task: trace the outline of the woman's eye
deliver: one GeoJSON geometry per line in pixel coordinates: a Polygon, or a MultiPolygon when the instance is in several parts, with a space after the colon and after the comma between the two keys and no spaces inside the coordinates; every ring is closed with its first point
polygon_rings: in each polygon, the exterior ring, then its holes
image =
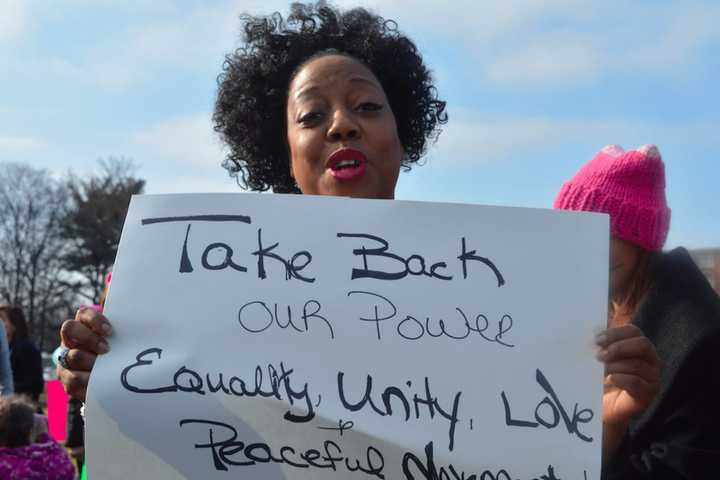
{"type": "Polygon", "coordinates": [[[359,105],[358,105],[357,109],[360,111],[377,111],[382,109],[382,105],[372,102],[364,102],[359,105]]]}
{"type": "Polygon", "coordinates": [[[318,112],[312,111],[314,112],[309,112],[302,115],[299,119],[299,123],[304,124],[309,124],[318,121],[322,116],[320,112],[318,112]]]}

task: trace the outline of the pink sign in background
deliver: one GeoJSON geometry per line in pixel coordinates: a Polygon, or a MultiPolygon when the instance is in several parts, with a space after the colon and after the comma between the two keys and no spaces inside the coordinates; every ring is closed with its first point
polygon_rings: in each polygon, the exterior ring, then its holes
{"type": "Polygon", "coordinates": [[[64,442],[67,436],[66,423],[68,407],[68,402],[69,398],[59,380],[50,380],[46,382],[48,426],[50,435],[59,442],[64,442]]]}

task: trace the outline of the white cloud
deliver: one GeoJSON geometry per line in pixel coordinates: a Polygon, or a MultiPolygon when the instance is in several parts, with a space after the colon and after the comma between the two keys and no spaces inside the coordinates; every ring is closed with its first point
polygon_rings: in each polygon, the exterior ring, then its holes
{"type": "Polygon", "coordinates": [[[534,86],[576,84],[577,82],[595,78],[600,71],[602,60],[602,54],[592,42],[575,36],[561,34],[537,39],[525,48],[514,51],[505,56],[501,56],[489,64],[486,70],[486,76],[492,82],[499,85],[527,87],[534,86]]]}
{"type": "Polygon", "coordinates": [[[236,193],[242,191],[234,179],[224,175],[217,169],[215,169],[205,175],[181,176],[165,176],[156,178],[151,176],[147,178],[147,187],[145,193],[151,194],[170,193],[206,193],[225,192],[236,193]]]}
{"type": "Polygon", "coordinates": [[[209,67],[218,72],[225,54],[237,47],[240,37],[238,15],[245,11],[271,12],[275,8],[285,11],[287,4],[276,0],[262,2],[257,0],[230,0],[211,4],[199,3],[189,9],[187,3],[166,0],[161,8],[157,6],[151,10],[150,20],[140,24],[134,24],[110,45],[104,44],[98,46],[92,56],[96,58],[78,66],[84,73],[87,80],[100,87],[115,90],[127,89],[136,83],[151,79],[163,67],[179,68],[190,71],[197,71],[209,67]],[[112,59],[107,59],[107,51],[114,51],[112,59]]]}
{"type": "Polygon", "coordinates": [[[720,40],[720,31],[717,26],[720,21],[720,7],[716,6],[702,8],[689,8],[675,12],[668,22],[663,31],[638,47],[627,52],[624,59],[627,66],[644,67],[657,69],[681,71],[683,67],[696,66],[703,48],[720,40]]]}
{"type": "MultiPolygon", "coordinates": [[[[457,0],[450,6],[439,6],[436,0],[360,0],[360,4],[378,11],[381,15],[398,20],[401,29],[419,42],[441,42],[455,45],[465,64],[477,65],[479,75],[491,84],[511,88],[558,86],[590,82],[627,68],[647,68],[672,75],[703,68],[697,58],[704,47],[718,40],[720,8],[709,3],[686,2],[665,6],[649,2],[634,4],[612,1],[600,3],[589,0],[457,0]]],[[[105,0],[99,3],[86,0],[67,0],[62,4],[40,9],[39,4],[20,0],[0,0],[7,9],[0,17],[0,39],[26,29],[33,15],[61,18],[60,11],[69,7],[106,9],[109,15],[124,15],[132,10],[144,20],[120,31],[112,29],[105,38],[76,58],[53,59],[55,71],[75,79],[104,89],[121,90],[159,75],[163,66],[197,71],[204,68],[217,71],[224,55],[238,45],[240,37],[238,15],[243,12],[266,14],[276,10],[287,13],[289,3],[278,0],[227,0],[210,3],[190,3],[171,0],[152,2],[105,0]],[[113,52],[111,61],[106,52],[113,52]],[[28,4],[35,13],[30,15],[28,4]]],[[[358,0],[336,0],[343,9],[358,5],[358,0]]],[[[47,68],[47,62],[40,60],[36,68],[47,68]]]]}
{"type": "Polygon", "coordinates": [[[720,35],[716,25],[720,20],[720,8],[714,5],[697,6],[681,3],[668,8],[650,12],[645,8],[636,7],[634,14],[619,16],[616,12],[606,11],[600,13],[590,25],[583,23],[569,25],[572,29],[554,38],[539,32],[529,32],[525,39],[507,56],[497,56],[488,69],[488,79],[497,84],[509,84],[525,86],[560,86],[570,83],[580,84],[594,81],[605,75],[627,74],[677,77],[698,75],[702,70],[701,54],[706,47],[719,44],[720,35]],[[643,18],[653,18],[652,22],[644,21],[643,18]],[[523,71],[522,63],[529,67],[523,71]]]}
{"type": "Polygon", "coordinates": [[[24,33],[30,28],[30,14],[28,4],[23,0],[0,0],[0,45],[6,42],[11,42],[24,33]]]}
{"type": "Polygon", "coordinates": [[[473,119],[466,116],[465,118],[456,118],[444,128],[438,142],[429,153],[429,158],[443,158],[436,167],[479,164],[516,158],[534,152],[544,152],[568,144],[590,144],[599,149],[609,143],[618,143],[629,149],[648,143],[658,143],[661,151],[663,144],[711,144],[720,130],[720,124],[709,122],[674,124],[665,122],[661,124],[637,123],[623,119],[590,120],[584,119],[557,119],[545,117],[516,118],[473,119]]]}
{"type": "MultiPolygon", "coordinates": [[[[567,18],[578,18],[587,17],[594,9],[591,0],[482,0],[456,0],[449,4],[444,5],[434,0],[366,0],[360,3],[373,9],[384,17],[398,20],[401,29],[414,37],[423,32],[429,32],[471,42],[467,45],[472,49],[478,41],[487,42],[512,33],[525,30],[539,23],[545,18],[560,15],[567,18]]],[[[345,7],[355,6],[358,2],[346,0],[338,3],[345,7]]]]}
{"type": "MultiPolygon", "coordinates": [[[[238,15],[243,12],[267,14],[277,10],[286,15],[289,3],[278,0],[227,0],[215,3],[194,3],[166,0],[155,2],[137,2],[70,0],[40,8],[43,4],[13,0],[0,0],[14,6],[15,16],[29,22],[30,14],[28,5],[33,6],[33,16],[41,16],[44,21],[62,22],[62,12],[68,8],[106,10],[108,15],[123,16],[133,11],[133,16],[145,19],[143,23],[135,23],[123,30],[111,29],[103,39],[87,47],[82,54],[69,58],[52,58],[52,69],[63,78],[68,78],[105,89],[122,90],[149,79],[160,69],[168,66],[193,70],[212,64],[216,71],[225,54],[238,45],[240,37],[238,15]],[[107,52],[113,52],[110,61],[107,52]]],[[[519,0],[504,2],[491,1],[479,6],[472,0],[460,0],[452,9],[465,13],[461,15],[438,16],[438,3],[433,1],[412,2],[412,9],[404,0],[372,0],[361,2],[389,18],[399,18],[402,29],[415,23],[414,36],[436,33],[473,43],[479,38],[491,40],[535,22],[541,13],[545,15],[560,11],[581,12],[586,0],[519,0]]],[[[29,66],[32,70],[45,73],[47,62],[42,59],[29,66]]],[[[341,0],[335,3],[344,8],[357,6],[356,0],[341,0]]],[[[18,59],[15,71],[27,71],[28,66],[23,59],[18,59]]]]}
{"type": "Polygon", "coordinates": [[[110,60],[101,60],[89,63],[82,63],[58,56],[49,56],[45,58],[10,58],[0,59],[0,69],[16,77],[38,77],[51,78],[55,81],[70,82],[113,91],[123,90],[138,81],[149,78],[148,70],[142,68],[138,65],[131,62],[123,62],[116,59],[110,60]]]}
{"type": "Polygon", "coordinates": [[[230,177],[220,166],[226,154],[225,148],[212,128],[210,113],[198,113],[190,115],[169,118],[147,127],[131,136],[132,152],[134,158],[142,158],[145,162],[144,175],[147,181],[146,193],[231,192],[242,191],[234,178],[230,177]]]}
{"type": "Polygon", "coordinates": [[[376,9],[384,16],[398,20],[401,29],[418,41],[447,42],[456,45],[459,58],[466,64],[477,66],[479,75],[493,85],[512,88],[549,87],[591,83],[605,76],[648,69],[648,74],[672,76],[697,74],[703,67],[700,57],[705,47],[717,44],[720,37],[720,7],[710,1],[680,2],[663,6],[651,1],[631,3],[614,0],[595,2],[588,0],[516,0],[494,1],[456,0],[450,9],[430,0],[409,3],[405,0],[366,0],[365,4],[376,9]]]}
{"type": "Polygon", "coordinates": [[[0,0],[0,47],[7,41],[13,40],[29,30],[31,24],[42,23],[62,33],[67,9],[95,10],[94,15],[141,18],[143,21],[120,21],[109,27],[97,41],[73,48],[71,56],[63,52],[43,58],[15,54],[10,50],[0,56],[0,69],[21,76],[55,75],[55,77],[109,90],[122,90],[157,76],[163,68],[170,67],[197,71],[212,65],[213,70],[217,70],[226,52],[231,51],[237,42],[237,16],[243,2],[236,0],[210,4],[184,2],[168,0],[152,2],[106,0],[97,2],[86,0],[68,0],[48,3],[28,0],[0,0]]]}
{"type": "Polygon", "coordinates": [[[7,155],[15,155],[40,151],[46,148],[46,144],[41,140],[36,138],[24,136],[0,136],[0,156],[7,155]]]}
{"type": "Polygon", "coordinates": [[[150,158],[157,157],[190,166],[202,167],[219,165],[225,155],[225,150],[220,140],[213,131],[209,113],[200,113],[192,115],[167,119],[138,132],[132,136],[132,142],[136,145],[149,150],[142,158],[150,158]]]}

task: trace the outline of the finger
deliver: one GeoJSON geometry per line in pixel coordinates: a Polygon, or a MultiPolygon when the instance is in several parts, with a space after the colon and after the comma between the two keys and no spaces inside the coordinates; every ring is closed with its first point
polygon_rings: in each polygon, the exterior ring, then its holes
{"type": "Polygon", "coordinates": [[[660,371],[658,365],[646,362],[640,359],[629,359],[607,363],[605,366],[605,375],[624,374],[637,376],[651,383],[659,381],[659,375],[660,371]]]}
{"type": "Polygon", "coordinates": [[[634,398],[640,399],[653,397],[657,390],[657,385],[647,381],[637,376],[619,373],[616,374],[608,375],[605,381],[606,385],[611,385],[625,391],[634,398]]]}
{"type": "Polygon", "coordinates": [[[70,370],[77,371],[84,371],[89,372],[93,368],[97,355],[91,352],[78,349],[69,349],[66,358],[66,362],[70,370]]]}
{"type": "Polygon", "coordinates": [[[642,331],[636,326],[632,324],[628,324],[619,327],[615,327],[604,330],[597,334],[595,338],[596,344],[602,347],[605,347],[613,343],[624,339],[631,338],[643,335],[642,331]]]}
{"type": "Polygon", "coordinates": [[[77,349],[89,351],[98,354],[107,353],[109,350],[109,345],[103,338],[92,331],[84,324],[76,320],[69,320],[64,322],[61,328],[61,344],[71,349],[77,349]]]}
{"type": "Polygon", "coordinates": [[[86,391],[89,379],[90,373],[70,370],[58,368],[58,375],[68,395],[84,402],[86,397],[86,391]]]}
{"type": "Polygon", "coordinates": [[[90,307],[81,307],[76,314],[75,319],[85,325],[96,334],[102,336],[109,336],[112,332],[112,328],[110,322],[100,313],[90,307]]]}
{"type": "Polygon", "coordinates": [[[598,353],[598,358],[603,362],[608,363],[619,360],[636,358],[641,359],[650,363],[659,363],[659,359],[654,347],[647,337],[641,336],[617,341],[601,349],[598,353]]]}

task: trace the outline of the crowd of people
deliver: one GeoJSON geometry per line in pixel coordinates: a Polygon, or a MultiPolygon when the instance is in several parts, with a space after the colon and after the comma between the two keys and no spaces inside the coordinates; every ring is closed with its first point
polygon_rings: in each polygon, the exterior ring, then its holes
{"type": "MultiPolygon", "coordinates": [[[[230,149],[224,166],[251,190],[393,200],[400,170],[415,167],[448,118],[445,101],[440,100],[431,75],[414,43],[397,29],[396,24],[362,8],[341,11],[322,3],[293,5],[289,16],[241,17],[245,44],[227,57],[220,76],[213,120],[215,129],[230,149]],[[333,162],[341,157],[351,162],[333,162]]],[[[720,300],[683,248],[663,252],[672,214],[666,202],[664,165],[657,147],[650,145],[627,151],[613,144],[602,149],[559,189],[554,208],[598,212],[610,215],[611,236],[609,317],[607,330],[597,336],[598,358],[605,366],[603,405],[603,479],[707,479],[720,468],[720,363],[720,300]]],[[[95,358],[109,350],[112,326],[98,309],[84,308],[61,326],[62,349],[58,374],[70,395],[83,401],[95,358]]],[[[21,309],[0,307],[9,344],[0,343],[0,380],[5,395],[14,391],[36,401],[43,387],[38,351],[28,339],[21,309]]],[[[48,435],[32,433],[28,404],[4,395],[0,404],[0,473],[8,457],[34,448],[57,452],[48,435]],[[23,428],[6,422],[15,415],[23,415],[23,428]]],[[[67,478],[25,476],[16,478],[67,478]]]]}
{"type": "Polygon", "coordinates": [[[0,341],[0,380],[1,384],[0,407],[0,480],[75,480],[76,469],[64,448],[48,434],[47,418],[40,404],[40,398],[44,388],[41,353],[29,337],[28,327],[23,310],[19,306],[7,305],[0,305],[0,332],[3,337],[0,341]]]}
{"type": "Polygon", "coordinates": [[[48,434],[47,421],[44,416],[36,413],[37,405],[24,395],[2,395],[0,399],[0,478],[7,480],[73,480],[77,477],[75,467],[65,449],[48,434]]]}
{"type": "MultiPolygon", "coordinates": [[[[40,399],[45,385],[42,368],[42,359],[40,351],[30,339],[27,322],[22,308],[14,305],[0,305],[0,378],[0,480],[73,480],[79,476],[84,479],[84,423],[81,413],[82,402],[73,398],[69,399],[66,420],[66,436],[62,446],[49,434],[47,414],[40,399]]],[[[99,305],[89,306],[100,313],[111,277],[109,273],[106,277],[106,286],[99,305]]]]}

